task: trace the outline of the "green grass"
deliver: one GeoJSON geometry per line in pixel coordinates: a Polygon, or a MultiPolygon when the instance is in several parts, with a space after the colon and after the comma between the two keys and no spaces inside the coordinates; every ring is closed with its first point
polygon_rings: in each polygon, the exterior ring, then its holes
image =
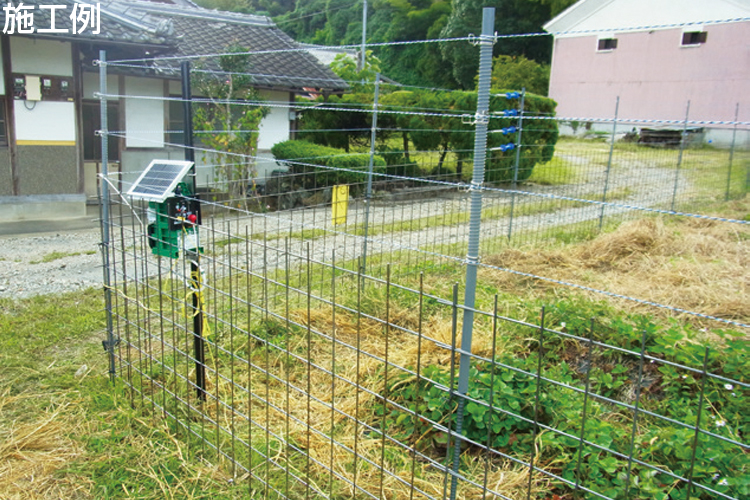
{"type": "MultiPolygon", "coordinates": [[[[21,444],[17,452],[32,460],[69,453],[35,484],[27,482],[21,494],[33,498],[206,498],[221,499],[262,497],[257,481],[242,480],[232,485],[228,465],[215,458],[210,449],[162,414],[119,385],[110,386],[101,340],[105,337],[102,291],[91,290],[19,300],[0,299],[0,449],[23,428],[51,428],[55,435],[33,446],[21,444]]],[[[497,294],[502,314],[526,321],[537,321],[540,306],[552,304],[548,318],[551,326],[566,322],[571,332],[585,336],[591,316],[604,322],[603,341],[636,345],[644,326],[659,334],[649,340],[659,356],[700,368],[701,333],[683,319],[667,321],[632,315],[611,304],[595,301],[572,293],[552,292],[547,295],[522,287],[505,291],[481,277],[477,292],[477,308],[490,311],[497,294]]],[[[463,283],[465,267],[436,260],[420,260],[409,265],[403,283],[417,289],[422,271],[431,294],[449,298],[454,283],[463,283]]],[[[710,369],[747,377],[746,345],[727,330],[716,344],[710,369]]],[[[508,323],[503,329],[504,346],[508,364],[516,360],[528,371],[534,371],[533,334],[528,328],[508,323]]],[[[678,372],[667,370],[660,374],[665,383],[662,391],[675,401],[649,400],[645,408],[688,419],[678,398],[697,395],[698,383],[693,379],[686,383],[684,394],[675,389],[684,380],[678,372]]],[[[522,249],[561,248],[594,238],[599,233],[596,224],[588,223],[550,229],[538,235],[539,246],[527,245],[522,249]]],[[[285,307],[305,309],[304,294],[295,294],[289,302],[277,286],[264,298],[260,278],[249,284],[238,279],[234,286],[240,299],[250,290],[256,304],[266,303],[282,315],[285,307]]],[[[306,352],[303,329],[255,320],[256,333],[303,356],[306,352]]],[[[573,341],[549,344],[549,357],[559,362],[549,375],[581,384],[580,376],[564,371],[573,341]]],[[[381,317],[386,309],[386,293],[382,284],[372,284],[359,304],[365,312],[381,317]]],[[[608,416],[590,430],[605,439],[621,418],[604,405],[590,401],[592,412],[608,416]]],[[[441,226],[441,218],[428,217],[408,223],[374,226],[373,234],[441,226]]],[[[419,305],[413,294],[394,288],[389,291],[392,309],[413,310],[419,305]]],[[[732,202],[709,206],[712,212],[737,218],[750,217],[746,203],[732,202]]],[[[302,270],[287,276],[280,270],[272,270],[268,278],[304,290],[306,285],[302,270]]],[[[342,271],[333,272],[326,266],[312,265],[315,283],[345,282],[342,271]]],[[[346,307],[358,306],[353,277],[338,290],[338,302],[346,307]]],[[[221,296],[211,305],[212,313],[224,319],[230,311],[238,312],[238,303],[221,296]]],[[[187,423],[212,443],[225,442],[226,437],[195,419],[187,423]]],[[[668,454],[681,446],[676,436],[673,444],[651,429],[656,445],[648,452],[668,454]]],[[[253,437],[253,446],[279,456],[285,453],[277,441],[265,442],[263,435],[253,437]]],[[[575,464],[568,442],[544,441],[547,450],[558,449],[568,464],[575,464]]],[[[437,321],[448,308],[431,299],[423,304],[431,319],[437,321]]],[[[603,391],[612,389],[623,380],[605,378],[602,364],[594,382],[603,391]]],[[[393,255],[372,255],[368,262],[377,274],[387,266],[393,255]]],[[[385,450],[390,463],[410,465],[410,459],[394,447],[385,450]]],[[[734,407],[716,397],[722,386],[713,384],[706,395],[735,412],[743,409],[738,401],[734,407]]],[[[261,456],[240,448],[236,456],[245,463],[263,464],[261,456]]],[[[551,209],[541,202],[518,206],[519,213],[540,213],[551,209]]],[[[488,219],[507,217],[507,206],[488,206],[484,215],[488,219]]],[[[295,376],[304,375],[303,369],[279,356],[279,365],[295,376]]],[[[499,237],[497,242],[483,239],[483,247],[511,248],[515,244],[499,237]]],[[[221,323],[215,336],[225,347],[232,330],[221,323]]],[[[262,343],[247,348],[255,363],[263,363],[262,343]]],[[[271,470],[270,483],[284,491],[285,477],[271,470]]],[[[577,416],[563,413],[581,402],[571,395],[567,409],[559,408],[560,414],[574,422],[577,416]]],[[[219,351],[212,360],[226,369],[231,357],[219,351]]],[[[465,243],[442,248],[455,256],[465,254],[465,243]]],[[[0,474],[0,499],[14,486],[0,474]]],[[[479,318],[477,330],[486,332],[493,328],[488,318],[479,318]]],[[[625,198],[631,193],[626,189],[610,192],[609,200],[625,198]]],[[[393,432],[407,432],[404,419],[393,425],[393,432]]],[[[351,497],[334,485],[334,499],[351,497]]],[[[306,465],[297,458],[291,464],[300,472],[306,465]]],[[[593,471],[595,464],[587,454],[584,466],[593,471]]],[[[9,454],[0,455],[0,465],[14,458],[9,454]]],[[[341,267],[356,268],[356,261],[339,263],[341,267]]],[[[219,280],[211,285],[225,289],[228,281],[219,280]]],[[[605,232],[617,226],[615,221],[606,221],[605,232]]],[[[243,240],[232,238],[218,246],[223,247],[243,240]]],[[[314,345],[313,350],[326,351],[323,341],[314,345]]],[[[183,286],[164,280],[165,289],[183,286]]],[[[188,415],[179,405],[174,406],[175,414],[188,415]]],[[[169,382],[168,373],[151,373],[169,382]]],[[[314,292],[330,298],[330,289],[314,292]]],[[[440,437],[432,435],[430,443],[437,443],[440,437]]],[[[723,453],[715,463],[727,461],[723,453]]],[[[530,444],[521,438],[518,447],[530,444]]],[[[316,306],[330,312],[322,302],[316,306]]],[[[347,316],[343,306],[337,314],[347,316]]],[[[462,460],[472,460],[470,452],[462,460]]],[[[506,383],[520,385],[516,379],[506,383]]]]}
{"type": "Polygon", "coordinates": [[[57,252],[59,251],[52,252],[43,256],[41,260],[29,262],[32,264],[47,263],[62,259],[64,258],[77,256],[82,255],[93,255],[97,253],[94,249],[90,251],[80,252],[57,252]]]}
{"type": "Polygon", "coordinates": [[[90,290],[18,300],[0,299],[0,443],[10,442],[25,429],[35,429],[38,440],[18,443],[18,448],[0,456],[0,467],[13,457],[24,456],[25,460],[12,462],[16,470],[22,470],[25,464],[49,464],[53,468],[39,478],[39,470],[31,469],[37,476],[36,482],[30,482],[30,476],[21,479],[21,486],[14,489],[10,478],[0,474],[0,498],[128,498],[157,499],[168,498],[170,493],[181,498],[243,498],[228,482],[226,473],[203,464],[194,452],[199,449],[175,438],[175,430],[132,409],[122,386],[113,387],[109,381],[106,357],[101,344],[104,335],[103,296],[100,290],[90,290]]]}
{"type": "Polygon", "coordinates": [[[560,185],[571,184],[577,182],[581,176],[581,172],[578,172],[573,164],[569,161],[562,158],[559,155],[554,157],[551,161],[541,164],[537,164],[528,180],[531,184],[546,185],[560,185]]]}

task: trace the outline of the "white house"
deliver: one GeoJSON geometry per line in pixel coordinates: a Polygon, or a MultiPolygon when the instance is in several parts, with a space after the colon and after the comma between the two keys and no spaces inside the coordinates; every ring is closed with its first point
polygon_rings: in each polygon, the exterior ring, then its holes
{"type": "MultiPolygon", "coordinates": [[[[0,212],[5,220],[17,218],[47,218],[85,214],[86,198],[95,194],[97,174],[101,160],[100,142],[93,132],[100,129],[99,68],[93,64],[103,48],[109,61],[160,56],[186,56],[221,53],[233,44],[264,52],[252,55],[253,83],[268,102],[293,103],[295,96],[309,91],[341,93],[348,85],[299,46],[265,17],[202,9],[189,0],[79,2],[75,0],[38,1],[12,2],[5,10],[5,30],[0,40],[2,64],[0,74],[0,212]],[[78,16],[86,9],[92,9],[87,17],[78,16]]],[[[133,96],[161,98],[180,95],[179,60],[172,64],[147,63],[147,67],[108,66],[109,131],[123,131],[119,138],[109,140],[111,170],[120,170],[126,180],[142,170],[152,158],[182,158],[183,150],[169,143],[181,143],[182,117],[181,102],[127,98],[133,96]]],[[[267,156],[272,144],[290,138],[295,121],[288,108],[274,106],[261,125],[258,154],[267,156]]],[[[213,175],[204,171],[204,183],[213,175]]]]}
{"type": "MultiPolygon", "coordinates": [[[[750,43],[750,0],[580,0],[548,23],[543,28],[554,35],[554,42],[549,95],[558,102],[558,116],[570,117],[610,118],[614,117],[616,98],[620,98],[619,117],[625,119],[656,120],[683,120],[687,117],[696,121],[733,121],[739,103],[739,121],[750,122],[750,43]]],[[[726,140],[732,134],[726,130],[718,133],[717,139],[726,140]]]]}

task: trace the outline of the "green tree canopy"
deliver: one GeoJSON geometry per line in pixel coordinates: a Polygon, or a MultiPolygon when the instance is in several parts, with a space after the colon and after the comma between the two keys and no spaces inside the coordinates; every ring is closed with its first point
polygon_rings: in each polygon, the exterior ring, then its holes
{"type": "Polygon", "coordinates": [[[549,66],[540,64],[521,55],[517,56],[500,55],[494,58],[491,77],[491,84],[493,89],[513,89],[520,90],[524,88],[528,91],[540,95],[547,95],[549,86],[549,80],[550,70],[549,66]]]}
{"type": "MultiPolygon", "coordinates": [[[[551,18],[551,5],[542,0],[453,0],[453,9],[446,25],[440,35],[445,38],[456,38],[465,37],[471,34],[477,35],[481,33],[483,7],[495,7],[495,29],[498,34],[517,34],[541,32],[543,24],[551,18]]],[[[473,89],[478,71],[478,48],[466,42],[451,42],[442,44],[442,56],[458,86],[464,89],[473,89]]],[[[549,61],[551,56],[552,38],[545,36],[540,37],[525,37],[500,39],[494,46],[494,54],[519,55],[538,61],[549,61]]]]}

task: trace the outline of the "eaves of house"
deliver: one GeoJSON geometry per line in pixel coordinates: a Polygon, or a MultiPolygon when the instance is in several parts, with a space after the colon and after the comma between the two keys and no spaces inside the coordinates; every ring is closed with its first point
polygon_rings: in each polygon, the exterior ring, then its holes
{"type": "Polygon", "coordinates": [[[544,25],[544,29],[558,37],[585,36],[601,32],[622,32],[666,29],[684,24],[711,23],[746,18],[750,15],[750,0],[580,0],[544,25]]]}
{"type": "Polygon", "coordinates": [[[175,74],[181,58],[198,62],[198,56],[207,56],[200,58],[200,65],[207,70],[221,71],[215,55],[226,53],[229,47],[240,47],[248,50],[252,79],[255,87],[299,93],[310,87],[331,93],[341,93],[349,86],[327,67],[323,65],[305,48],[282,31],[267,17],[143,1],[113,2],[112,8],[128,17],[146,16],[159,19],[173,26],[175,38],[174,50],[170,54],[171,58],[153,61],[154,66],[167,74],[175,74]]]}

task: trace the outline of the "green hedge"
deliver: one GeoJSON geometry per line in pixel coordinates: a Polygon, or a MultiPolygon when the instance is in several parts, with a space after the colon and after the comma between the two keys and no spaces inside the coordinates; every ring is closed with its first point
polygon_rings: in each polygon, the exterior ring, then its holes
{"type": "MultiPolygon", "coordinates": [[[[290,172],[296,174],[307,174],[300,178],[299,183],[306,188],[318,188],[346,184],[356,184],[365,182],[370,159],[369,154],[357,153],[347,153],[343,150],[311,143],[306,141],[292,140],[279,143],[273,146],[271,151],[276,160],[287,162],[290,172]],[[327,167],[321,168],[315,165],[327,167]]],[[[379,173],[385,172],[386,162],[381,156],[374,156],[374,170],[379,173]]]]}

